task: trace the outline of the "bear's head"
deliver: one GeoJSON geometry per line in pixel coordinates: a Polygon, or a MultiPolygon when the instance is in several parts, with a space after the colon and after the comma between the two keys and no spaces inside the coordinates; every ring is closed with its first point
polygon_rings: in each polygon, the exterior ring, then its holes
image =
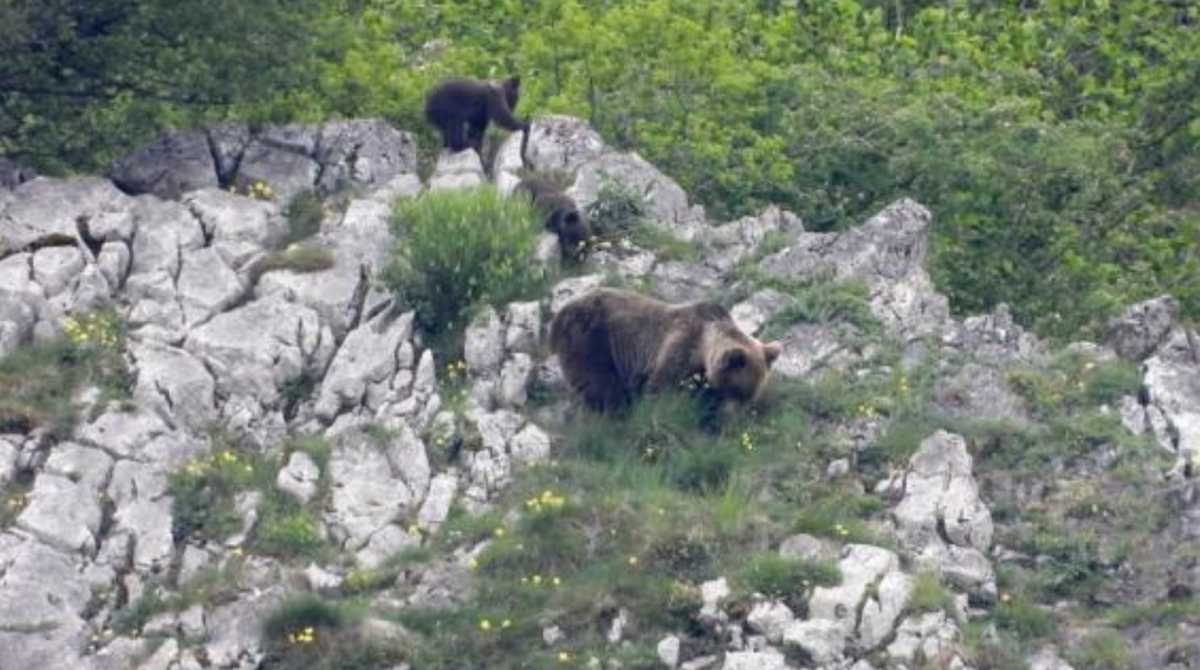
{"type": "Polygon", "coordinates": [[[708,388],[721,399],[742,402],[750,402],[756,400],[765,388],[771,366],[783,350],[780,342],[765,343],[743,333],[727,315],[724,319],[709,322],[705,339],[705,378],[708,388]]]}
{"type": "Polygon", "coordinates": [[[564,251],[569,258],[576,259],[580,257],[587,240],[591,237],[590,228],[586,220],[572,202],[554,210],[550,217],[549,227],[557,233],[564,251]]]}

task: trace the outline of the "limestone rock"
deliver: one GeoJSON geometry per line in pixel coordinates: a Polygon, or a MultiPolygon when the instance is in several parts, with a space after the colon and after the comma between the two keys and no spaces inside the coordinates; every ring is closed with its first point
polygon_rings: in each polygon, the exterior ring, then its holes
{"type": "Polygon", "coordinates": [[[214,188],[219,187],[217,169],[207,133],[201,130],[166,133],[148,145],[114,162],[109,171],[110,176],[119,187],[130,194],[151,193],[163,198],[177,198],[183,193],[204,188],[214,188]]]}
{"type": "Polygon", "coordinates": [[[0,227],[0,249],[8,253],[26,250],[34,247],[82,245],[81,230],[86,230],[90,221],[128,211],[130,199],[115,188],[110,180],[94,177],[81,177],[65,179],[39,178],[23,182],[10,192],[7,205],[2,212],[6,224],[0,227]]]}
{"type": "Polygon", "coordinates": [[[201,225],[212,246],[229,266],[240,271],[254,255],[276,247],[282,242],[287,234],[287,225],[276,203],[242,196],[219,189],[206,189],[187,194],[183,201],[201,225]]]}
{"type": "Polygon", "coordinates": [[[911,457],[904,479],[904,497],[892,512],[901,544],[916,555],[917,561],[944,574],[950,582],[986,599],[993,598],[996,591],[994,573],[984,554],[991,546],[993,527],[990,512],[979,496],[979,490],[972,474],[973,463],[962,437],[939,430],[921,443],[918,452],[911,457]]]}
{"type": "Polygon", "coordinates": [[[680,640],[677,636],[671,635],[660,640],[656,646],[656,652],[659,660],[669,668],[674,668],[678,665],[680,657],[680,640]]]}
{"type": "Polygon", "coordinates": [[[412,337],[412,312],[397,316],[384,314],[350,332],[331,363],[322,383],[316,407],[317,416],[328,422],[342,411],[364,405],[371,407],[370,396],[382,397],[393,384],[401,370],[411,368],[411,350],[406,357],[402,355],[402,347],[412,337]]]}
{"type": "Polygon", "coordinates": [[[765,651],[761,652],[748,651],[744,652],[731,652],[726,654],[722,670],[787,670],[789,667],[783,655],[775,651],[765,651]]]}
{"type": "Polygon", "coordinates": [[[398,131],[382,119],[354,119],[328,122],[321,127],[315,148],[315,158],[321,166],[320,176],[316,183],[318,190],[329,194],[355,185],[369,188],[382,186],[398,175],[416,172],[417,146],[415,139],[410,133],[398,131]]]}
{"type": "Polygon", "coordinates": [[[1166,295],[1131,305],[1119,316],[1110,321],[1105,341],[1122,357],[1136,361],[1141,361],[1153,354],[1166,340],[1175,324],[1179,308],[1178,301],[1171,296],[1166,295]]]}
{"type": "Polygon", "coordinates": [[[92,596],[90,586],[84,578],[77,560],[38,541],[5,533],[0,535],[0,644],[4,650],[4,662],[18,668],[78,667],[78,658],[86,641],[86,623],[81,617],[92,596]]]}
{"type": "Polygon", "coordinates": [[[430,179],[429,186],[430,191],[445,190],[458,190],[471,188],[480,185],[486,181],[483,167],[478,154],[474,150],[468,149],[457,152],[442,151],[439,155],[433,174],[430,179]]]}
{"type": "Polygon", "coordinates": [[[252,399],[265,408],[275,406],[280,400],[280,389],[284,383],[306,374],[317,376],[324,370],[333,352],[333,338],[329,329],[321,324],[318,315],[310,308],[288,302],[278,295],[274,294],[217,316],[190,333],[183,348],[200,359],[215,377],[217,394],[227,397],[240,394],[252,399]]]}
{"type": "Polygon", "coordinates": [[[434,531],[438,529],[448,516],[458,485],[458,474],[451,471],[434,476],[430,483],[429,491],[417,515],[417,523],[420,528],[427,531],[434,531]]]}
{"type": "Polygon", "coordinates": [[[841,584],[831,587],[816,587],[810,600],[810,618],[834,621],[840,628],[847,645],[865,653],[875,648],[890,636],[906,603],[911,585],[911,579],[900,570],[899,559],[895,553],[877,547],[853,544],[845,547],[839,566],[843,576],[841,584]]]}
{"type": "Polygon", "coordinates": [[[952,321],[948,323],[942,335],[942,344],[969,355],[978,362],[995,366],[1006,367],[1016,364],[1034,364],[1043,361],[1047,354],[1045,344],[1034,335],[1015,323],[1007,305],[1000,304],[989,314],[970,316],[960,322],[952,321]]]}
{"type": "Polygon", "coordinates": [[[596,156],[580,164],[574,185],[567,191],[567,195],[573,197],[580,209],[584,209],[597,200],[601,189],[606,180],[614,180],[643,198],[649,218],[656,224],[665,227],[685,239],[691,239],[698,235],[704,222],[702,209],[690,207],[687,195],[678,184],[635,153],[623,154],[608,152],[596,156]]]}
{"type": "Polygon", "coordinates": [[[795,614],[784,603],[777,601],[764,601],[756,604],[747,616],[746,621],[750,629],[765,636],[768,641],[777,645],[781,640],[785,631],[795,620],[795,614]]]}
{"type": "Polygon", "coordinates": [[[365,546],[374,534],[397,519],[400,515],[416,508],[425,494],[429,484],[429,467],[422,443],[404,426],[399,439],[381,445],[373,438],[358,432],[351,432],[339,438],[330,458],[329,467],[331,498],[326,519],[336,537],[347,549],[357,550],[365,546]]]}
{"type": "Polygon", "coordinates": [[[501,407],[518,408],[524,406],[527,399],[527,388],[532,377],[533,363],[530,357],[523,353],[516,353],[505,362],[501,371],[497,387],[496,400],[501,407]]]}
{"type": "Polygon", "coordinates": [[[896,637],[887,648],[888,655],[894,662],[910,664],[915,663],[920,659],[936,659],[942,662],[949,662],[950,658],[957,656],[957,642],[959,638],[959,631],[953,621],[948,620],[944,612],[938,611],[910,617],[904,620],[896,631],[896,637]]]}
{"type": "Polygon", "coordinates": [[[504,328],[498,314],[490,307],[485,307],[479,314],[466,328],[464,339],[464,359],[471,374],[481,376],[493,375],[499,372],[504,353],[504,328]]]}
{"type": "Polygon", "coordinates": [[[504,347],[506,351],[533,354],[541,338],[541,308],[538,302],[516,302],[508,305],[505,321],[506,325],[504,347]]]}
{"type": "Polygon", "coordinates": [[[890,332],[908,339],[939,332],[949,316],[947,298],[936,292],[925,267],[929,244],[928,235],[931,218],[929,211],[912,200],[902,199],[892,204],[858,228],[836,233],[799,233],[787,248],[764,259],[759,266],[770,274],[796,280],[815,280],[828,277],[837,280],[863,280],[869,286],[871,311],[890,332]]]}
{"type": "Polygon", "coordinates": [[[17,526],[30,532],[44,542],[64,552],[90,554],[95,551],[97,534],[100,528],[102,513],[95,491],[86,486],[65,477],[44,473],[36,480],[27,505],[17,519],[17,526]]]}
{"type": "Polygon", "coordinates": [[[196,358],[184,350],[151,341],[141,342],[130,342],[130,353],[133,358],[137,379],[133,396],[144,406],[152,408],[167,422],[177,422],[194,431],[205,430],[216,418],[215,382],[202,363],[196,358]]]}
{"type": "Polygon", "coordinates": [[[555,315],[562,307],[576,299],[586,295],[604,284],[604,276],[596,274],[592,274],[565,279],[557,283],[551,290],[550,312],[555,315]]]}
{"type": "MultiPolygon", "coordinates": [[[[603,155],[607,149],[600,135],[583,120],[573,117],[558,115],[540,115],[532,120],[525,158],[534,171],[561,170],[573,172],[585,162],[603,155]]],[[[520,148],[523,138],[519,131],[509,135],[499,149],[495,161],[496,185],[506,195],[512,191],[520,180],[518,172],[524,166],[520,154],[520,148]]]]}
{"type": "Polygon", "coordinates": [[[845,649],[846,640],[844,627],[837,622],[826,619],[815,618],[810,620],[791,623],[784,629],[782,636],[783,642],[786,646],[796,648],[804,652],[815,663],[820,665],[837,663],[842,660],[845,649]]]}
{"type": "Polygon", "coordinates": [[[279,471],[276,481],[277,488],[303,504],[307,503],[316,494],[321,471],[311,456],[302,451],[294,451],[290,456],[287,464],[279,471]]]}
{"type": "Polygon", "coordinates": [[[286,203],[300,193],[312,190],[320,173],[320,166],[311,156],[315,139],[315,129],[310,126],[289,126],[269,128],[266,133],[251,141],[244,153],[238,167],[238,181],[248,186],[258,182],[268,185],[280,203],[286,203]],[[285,130],[303,128],[302,132],[295,137],[296,144],[288,144],[293,139],[281,137],[285,130]]]}

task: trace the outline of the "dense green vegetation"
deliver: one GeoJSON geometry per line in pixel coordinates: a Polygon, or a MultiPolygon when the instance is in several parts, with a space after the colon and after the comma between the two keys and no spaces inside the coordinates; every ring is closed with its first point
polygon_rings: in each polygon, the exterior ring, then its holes
{"type": "Polygon", "coordinates": [[[186,3],[157,0],[10,2],[0,9],[0,153],[52,171],[96,169],[161,128],[236,117],[253,121],[379,115],[430,138],[421,116],[422,93],[443,74],[524,75],[520,113],[565,112],[586,118],[615,146],[634,148],[674,177],[717,218],[744,214],[772,201],[795,210],[812,230],[854,225],[897,196],[912,195],[936,213],[936,276],[958,310],[975,311],[1008,301],[1021,321],[1054,335],[1090,334],[1119,304],[1168,290],[1180,298],[1191,316],[1200,314],[1198,179],[1200,172],[1200,6],[1155,0],[995,3],[972,0],[748,0],[468,1],[328,0],[186,3]]]}
{"type": "Polygon", "coordinates": [[[543,266],[532,262],[541,224],[528,200],[504,197],[490,184],[469,190],[430,192],[398,203],[393,216],[393,229],[403,242],[396,245],[391,262],[384,272],[384,280],[416,313],[416,320],[431,336],[460,333],[473,315],[471,309],[487,303],[497,306],[535,294],[542,288],[545,275],[543,266]]]}

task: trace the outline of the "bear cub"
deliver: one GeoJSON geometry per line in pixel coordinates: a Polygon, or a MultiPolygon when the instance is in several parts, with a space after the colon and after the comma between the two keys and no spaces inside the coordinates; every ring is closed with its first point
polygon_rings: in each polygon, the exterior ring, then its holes
{"type": "Polygon", "coordinates": [[[519,99],[520,78],[515,76],[499,82],[464,79],[448,79],[441,82],[428,93],[425,105],[425,115],[428,122],[438,128],[443,140],[443,146],[454,153],[470,147],[482,156],[482,143],[489,122],[493,122],[510,131],[522,130],[525,134],[522,146],[522,157],[524,157],[524,144],[528,138],[529,124],[515,117],[513,112],[519,99]]]}
{"type": "Polygon", "coordinates": [[[521,192],[529,197],[533,205],[545,217],[545,228],[555,233],[558,238],[563,258],[572,261],[577,261],[582,257],[586,241],[592,236],[587,220],[578,209],[574,200],[566,195],[550,180],[542,176],[532,175],[524,178],[516,187],[514,192],[521,192]]]}
{"type": "Polygon", "coordinates": [[[765,387],[770,368],[781,352],[780,342],[763,343],[739,330],[726,309],[711,302],[671,304],[628,291],[604,288],[572,301],[556,314],[550,326],[550,344],[570,385],[594,411],[609,412],[626,407],[638,393],[657,391],[686,383],[696,377],[702,378],[713,400],[745,402],[755,400],[765,387]]]}

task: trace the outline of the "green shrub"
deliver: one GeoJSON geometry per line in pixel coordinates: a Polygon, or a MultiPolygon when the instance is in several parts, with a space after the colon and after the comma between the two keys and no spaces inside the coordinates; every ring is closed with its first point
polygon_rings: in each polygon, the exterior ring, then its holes
{"type": "Polygon", "coordinates": [[[284,243],[285,247],[304,239],[311,237],[319,232],[324,213],[323,204],[320,198],[312,191],[305,191],[294,196],[285,209],[284,215],[288,225],[288,235],[284,243]]]}
{"type": "Polygon", "coordinates": [[[398,202],[392,223],[400,240],[394,249],[393,260],[385,271],[384,280],[406,303],[416,310],[418,322],[428,332],[435,335],[463,328],[470,317],[471,308],[481,304],[501,304],[532,294],[542,286],[545,270],[532,259],[541,222],[526,199],[502,197],[493,186],[486,185],[469,191],[436,191],[398,202]]]}
{"type": "Polygon", "coordinates": [[[702,251],[697,243],[681,239],[668,230],[652,223],[646,222],[639,222],[627,231],[628,239],[637,246],[652,252],[662,261],[674,261],[688,263],[695,263],[700,259],[702,251]]]}

